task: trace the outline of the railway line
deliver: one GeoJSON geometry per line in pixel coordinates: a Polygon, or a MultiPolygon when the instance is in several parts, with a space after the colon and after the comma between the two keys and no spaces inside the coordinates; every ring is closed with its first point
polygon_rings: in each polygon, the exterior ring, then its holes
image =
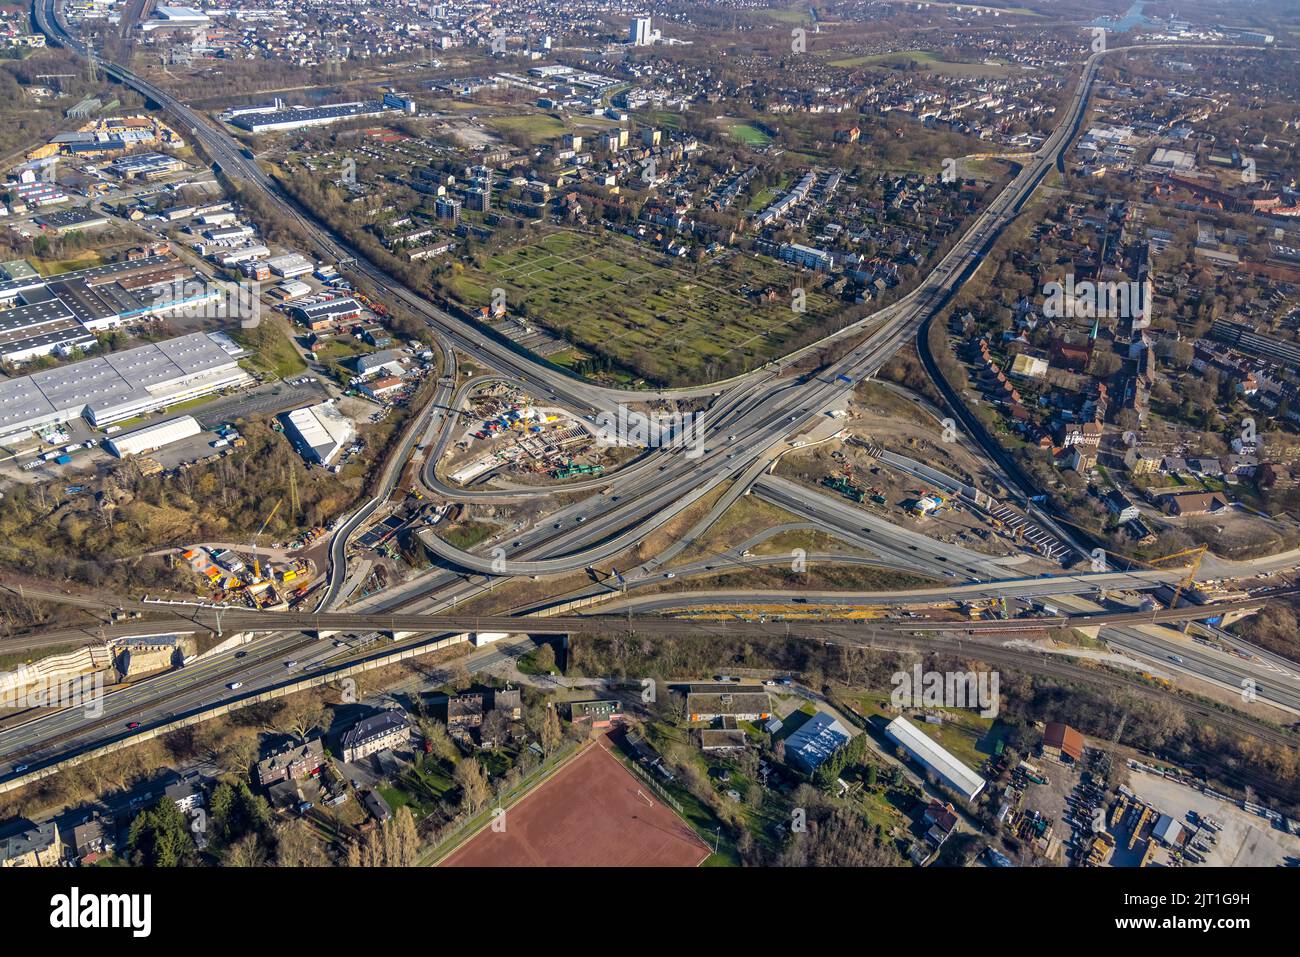
{"type": "MultiPolygon", "coordinates": [[[[808,347],[812,349],[868,332],[868,336],[817,374],[783,381],[773,372],[808,350],[727,382],[681,390],[624,391],[593,385],[531,358],[507,341],[433,306],[383,272],[289,197],[228,134],[174,97],[118,65],[95,58],[103,70],[172,114],[230,180],[250,186],[297,223],[322,255],[348,265],[365,282],[427,322],[448,355],[457,349],[534,393],[543,393],[582,412],[610,411],[627,402],[703,398],[712,399],[711,420],[734,439],[714,442],[697,461],[678,454],[652,453],[611,480],[618,494],[593,497],[564,509],[520,535],[506,561],[456,549],[439,539],[428,544],[449,564],[472,573],[469,577],[449,570],[431,577],[426,591],[390,600],[391,606],[375,613],[329,611],[346,579],[348,541],[388,496],[377,495],[344,521],[331,541],[329,581],[314,613],[264,613],[190,606],[154,620],[106,626],[99,634],[131,634],[133,628],[190,627],[275,632],[382,631],[419,634],[530,629],[538,633],[586,633],[630,627],[649,635],[668,635],[703,625],[674,619],[638,618],[634,624],[598,615],[543,618],[419,614],[401,610],[479,595],[498,577],[566,572],[628,549],[694,501],[758,463],[774,444],[801,430],[865,376],[872,376],[904,345],[919,336],[965,280],[982,266],[988,250],[1062,155],[1085,116],[1087,99],[1102,52],[1086,60],[1064,118],[1039,150],[943,258],[925,282],[891,306],[808,347]]],[[[930,652],[978,648],[981,658],[1061,671],[1066,665],[1037,655],[1014,659],[1011,650],[961,639],[1059,626],[1118,627],[1204,616],[1204,609],[1046,618],[1023,622],[971,622],[846,629],[844,625],[763,622],[704,623],[710,630],[789,637],[792,624],[806,640],[921,644],[930,652]]],[[[56,0],[34,0],[37,25],[51,39],[85,56],[85,49],[60,20],[56,0]]],[[[386,468],[380,490],[389,492],[419,439],[435,427],[432,402],[426,420],[414,424],[386,468]]],[[[444,448],[454,413],[442,415],[437,449],[444,448]]],[[[204,677],[208,686],[247,669],[246,665],[204,677]]],[[[122,607],[159,613],[161,606],[151,602],[121,602],[122,607]]],[[[185,696],[179,689],[147,702],[150,707],[185,696]]],[[[424,478],[436,481],[435,456],[427,457],[424,478]]],[[[36,752],[70,738],[56,736],[33,746],[36,752]]],[[[318,644],[321,639],[304,636],[294,648],[318,644]]],[[[1241,717],[1260,736],[1266,726],[1241,717]]],[[[1063,541],[1079,545],[1045,519],[1063,541]]],[[[271,657],[259,651],[254,662],[264,666],[271,657]]],[[[442,387],[435,398],[451,397],[451,387],[442,387]]],[[[1198,716],[1220,723],[1217,713],[1198,716]]],[[[1276,739],[1294,745],[1292,735],[1276,739]]],[[[84,736],[86,726],[68,735],[84,736]]]]}

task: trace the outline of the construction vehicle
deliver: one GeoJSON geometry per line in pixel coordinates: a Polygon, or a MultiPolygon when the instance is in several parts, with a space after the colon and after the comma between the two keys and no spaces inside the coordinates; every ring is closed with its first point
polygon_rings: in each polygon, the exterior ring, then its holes
{"type": "Polygon", "coordinates": [[[836,476],[827,476],[820,481],[823,486],[831,489],[858,503],[864,502],[866,498],[866,493],[850,480],[836,476]]]}
{"type": "Polygon", "coordinates": [[[599,475],[603,473],[605,466],[597,465],[588,465],[576,464],[571,460],[553,470],[553,477],[559,479],[568,478],[577,475],[599,475]]]}

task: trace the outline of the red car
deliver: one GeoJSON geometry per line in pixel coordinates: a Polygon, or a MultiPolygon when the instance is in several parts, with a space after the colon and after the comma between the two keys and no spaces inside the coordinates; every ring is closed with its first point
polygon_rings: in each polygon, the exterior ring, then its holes
{"type": "Polygon", "coordinates": [[[132,721],[134,722],[130,722],[125,726],[129,729],[136,729],[140,727],[140,722],[132,721]]]}

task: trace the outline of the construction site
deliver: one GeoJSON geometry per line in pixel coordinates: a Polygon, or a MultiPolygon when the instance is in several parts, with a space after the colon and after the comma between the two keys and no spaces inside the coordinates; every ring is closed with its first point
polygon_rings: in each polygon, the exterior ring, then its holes
{"type": "Polygon", "coordinates": [[[495,382],[470,395],[463,418],[469,423],[449,451],[442,470],[451,483],[462,486],[484,483],[497,476],[528,483],[599,475],[623,459],[626,453],[600,446],[591,427],[562,410],[535,406],[524,392],[495,382]]]}
{"type": "MultiPolygon", "coordinates": [[[[275,543],[269,548],[259,547],[258,542],[266,528],[285,502],[282,498],[275,505],[246,549],[225,545],[196,545],[180,551],[179,557],[195,575],[213,600],[218,603],[267,610],[289,609],[307,593],[316,579],[316,562],[300,553],[326,534],[324,528],[309,529],[291,543],[275,543]]],[[[291,497],[296,498],[296,484],[291,473],[291,497]]]]}

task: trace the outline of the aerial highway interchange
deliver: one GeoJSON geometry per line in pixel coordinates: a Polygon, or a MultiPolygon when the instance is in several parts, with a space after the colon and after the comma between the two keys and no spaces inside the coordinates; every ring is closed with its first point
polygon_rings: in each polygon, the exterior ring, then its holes
{"type": "MultiPolygon", "coordinates": [[[[131,740],[126,723],[139,733],[318,674],[350,666],[379,651],[352,648],[338,635],[383,630],[402,643],[434,642],[460,632],[503,630],[526,633],[629,627],[651,634],[712,627],[779,633],[792,627],[771,622],[690,623],[657,616],[697,605],[776,602],[790,595],[770,589],[635,593],[643,588],[670,589],[669,579],[780,563],[784,559],[744,555],[743,548],[667,570],[669,560],[705,533],[728,506],[750,494],[794,514],[802,526],[828,532],[856,553],[813,555],[809,560],[876,565],[950,581],[929,594],[978,598],[1095,596],[1110,591],[1138,592],[1176,584],[1182,569],[1121,571],[1110,565],[1083,572],[1093,548],[1032,504],[1035,491],[1013,475],[1007,482],[1017,503],[1067,545],[1077,568],[1026,578],[1012,562],[934,539],[771,473],[771,462],[904,347],[923,337],[929,322],[983,263],[987,252],[1054,168],[1081,129],[1099,65],[1111,50],[1088,56],[1055,129],[914,291],[895,303],[758,370],[721,382],[674,389],[624,390],[593,384],[551,365],[412,293],[307,212],[223,129],[174,96],[94,53],[100,68],[165,111],[192,136],[225,180],[259,195],[294,221],[320,254],[340,263],[359,285],[425,321],[440,346],[441,376],[433,393],[395,442],[371,495],[332,528],[324,583],[312,597],[313,612],[266,612],[157,604],[112,595],[118,606],[143,611],[149,619],[85,627],[85,633],[123,635],[184,627],[261,636],[248,645],[108,694],[104,716],[65,711],[32,718],[0,730],[0,783],[7,787],[109,744],[131,740]],[[568,502],[486,547],[457,548],[429,529],[420,538],[443,566],[359,602],[349,591],[353,541],[389,499],[413,459],[423,491],[445,501],[503,503],[545,500],[554,489],[461,489],[440,478],[437,466],[457,430],[468,391],[497,379],[589,420],[634,403],[698,403],[704,406],[701,455],[678,448],[650,448],[609,475],[564,486],[568,502]],[[715,493],[721,496],[667,551],[623,572],[623,588],[596,582],[565,599],[599,599],[583,615],[554,618],[543,603],[532,603],[513,616],[460,615],[454,610],[515,578],[555,576],[623,562],[626,553],[715,493]],[[458,356],[488,371],[463,382],[458,375],[458,356]],[[820,350],[832,357],[823,367],[807,372],[802,363],[820,350]]],[[[1230,690],[1255,679],[1261,700],[1292,712],[1300,710],[1300,677],[1279,658],[1250,649],[1246,656],[1190,645],[1168,629],[1145,628],[1141,616],[1077,610],[1078,621],[1101,627],[1101,636],[1116,649],[1230,690]]],[[[981,636],[1009,632],[1009,623],[971,623],[965,647],[951,625],[931,625],[934,650],[960,649],[1027,668],[1061,669],[1046,657],[1012,652],[981,636]]],[[[890,647],[920,647],[919,627],[900,620],[864,626],[799,621],[801,635],[890,647]]],[[[925,587],[910,593],[801,592],[810,606],[854,602],[885,605],[925,599],[925,587]]],[[[36,0],[36,21],[48,40],[86,56],[84,44],[66,28],[57,0],[36,0]]],[[[29,647],[58,644],[77,628],[28,637],[29,647]]],[[[962,438],[976,453],[1004,464],[972,434],[962,438]]],[[[1148,616],[1150,624],[1206,614],[1194,611],[1148,616]]],[[[1075,619],[1047,616],[1025,627],[1043,629],[1075,619]]],[[[1294,735],[1260,725],[1257,732],[1294,744],[1294,735]]],[[[48,593],[49,600],[78,602],[76,594],[48,593]]],[[[480,657],[507,653],[489,648],[480,657]]]]}

